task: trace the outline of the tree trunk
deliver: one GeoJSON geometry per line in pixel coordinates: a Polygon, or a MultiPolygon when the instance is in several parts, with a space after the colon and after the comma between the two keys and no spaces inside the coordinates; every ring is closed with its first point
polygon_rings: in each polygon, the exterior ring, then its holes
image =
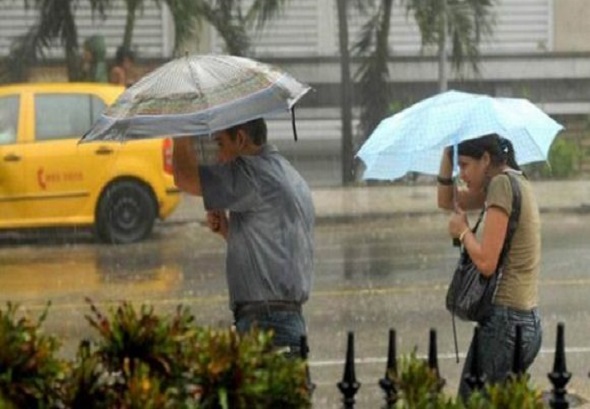
{"type": "Polygon", "coordinates": [[[65,17],[64,28],[64,39],[63,37],[68,78],[70,81],[79,79],[80,75],[80,67],[78,49],[78,42],[77,29],[73,15],[70,13],[65,17]]]}
{"type": "Polygon", "coordinates": [[[339,35],[340,63],[341,71],[341,119],[342,133],[341,150],[342,172],[342,180],[343,186],[350,183],[354,180],[353,169],[352,113],[352,88],[350,70],[350,60],[348,30],[347,13],[347,0],[336,0],[337,4],[339,35]]]}
{"type": "Polygon", "coordinates": [[[125,28],[122,46],[129,50],[131,49],[133,32],[135,23],[137,6],[137,2],[132,0],[127,2],[127,11],[125,28]]]}
{"type": "Polygon", "coordinates": [[[440,25],[439,44],[438,48],[439,56],[438,66],[439,76],[439,92],[443,92],[447,91],[448,87],[448,78],[447,55],[447,0],[441,0],[441,18],[440,25]]]}

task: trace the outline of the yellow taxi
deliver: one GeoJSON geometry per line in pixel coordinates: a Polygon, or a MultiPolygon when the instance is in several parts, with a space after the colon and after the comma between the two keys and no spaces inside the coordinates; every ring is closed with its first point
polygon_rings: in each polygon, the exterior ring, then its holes
{"type": "Polygon", "coordinates": [[[93,226],[95,234],[101,241],[111,243],[132,243],[146,238],[151,232],[156,218],[163,219],[170,215],[179,203],[180,195],[173,182],[172,169],[172,141],[166,138],[124,142],[91,142],[79,144],[80,138],[92,125],[107,105],[111,104],[124,91],[123,87],[105,84],[83,83],[32,83],[0,86],[0,229],[34,228],[64,226],[93,226]]]}

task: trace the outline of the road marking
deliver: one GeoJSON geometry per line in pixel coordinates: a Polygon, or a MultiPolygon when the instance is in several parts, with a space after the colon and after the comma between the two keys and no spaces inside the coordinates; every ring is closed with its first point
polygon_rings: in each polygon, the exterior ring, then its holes
{"type": "MultiPolygon", "coordinates": [[[[333,360],[313,361],[313,360],[308,363],[310,367],[320,367],[343,366],[345,362],[344,360],[333,360]]],[[[354,362],[359,365],[368,364],[383,364],[387,362],[387,358],[379,357],[368,357],[366,358],[357,358],[354,362]]],[[[590,353],[590,347],[570,347],[565,349],[566,355],[575,354],[585,354],[590,353]]],[[[439,360],[456,360],[456,354],[454,353],[439,353],[437,356],[439,360]]],[[[541,349],[538,355],[555,355],[555,350],[553,349],[541,349]]],[[[466,352],[460,352],[458,357],[463,359],[466,358],[466,352]]],[[[417,355],[417,358],[422,359],[427,359],[428,355],[417,355]]]]}

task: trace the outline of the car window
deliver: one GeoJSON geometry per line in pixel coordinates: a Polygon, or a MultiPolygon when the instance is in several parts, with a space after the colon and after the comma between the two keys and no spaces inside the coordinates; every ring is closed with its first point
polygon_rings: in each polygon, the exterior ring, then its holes
{"type": "Polygon", "coordinates": [[[88,94],[73,94],[69,95],[59,94],[44,94],[35,96],[35,121],[36,137],[37,141],[65,139],[72,138],[80,138],[92,125],[105,108],[104,102],[96,96],[88,94]]]}
{"type": "Polygon", "coordinates": [[[12,95],[10,96],[4,96],[0,97],[0,145],[5,145],[14,143],[16,139],[18,123],[19,105],[20,98],[16,95],[12,95]]]}

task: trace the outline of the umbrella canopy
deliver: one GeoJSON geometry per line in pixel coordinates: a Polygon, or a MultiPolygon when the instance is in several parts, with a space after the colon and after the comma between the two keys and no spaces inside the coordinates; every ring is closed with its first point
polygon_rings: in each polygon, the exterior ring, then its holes
{"type": "Polygon", "coordinates": [[[251,59],[227,55],[194,55],[179,58],[167,63],[145,76],[123,93],[101,116],[93,126],[82,138],[82,142],[97,140],[124,140],[168,136],[206,135],[267,115],[292,109],[294,105],[310,88],[277,68],[251,59]]]}
{"type": "Polygon", "coordinates": [[[546,160],[550,146],[557,134],[563,127],[526,99],[508,98],[496,98],[486,95],[452,91],[448,91],[421,101],[402,111],[382,121],[362,146],[357,155],[365,164],[364,179],[392,180],[403,176],[410,171],[436,175],[439,169],[442,151],[445,147],[455,145],[463,141],[494,133],[510,140],[514,147],[517,163],[522,164],[546,160]]]}

